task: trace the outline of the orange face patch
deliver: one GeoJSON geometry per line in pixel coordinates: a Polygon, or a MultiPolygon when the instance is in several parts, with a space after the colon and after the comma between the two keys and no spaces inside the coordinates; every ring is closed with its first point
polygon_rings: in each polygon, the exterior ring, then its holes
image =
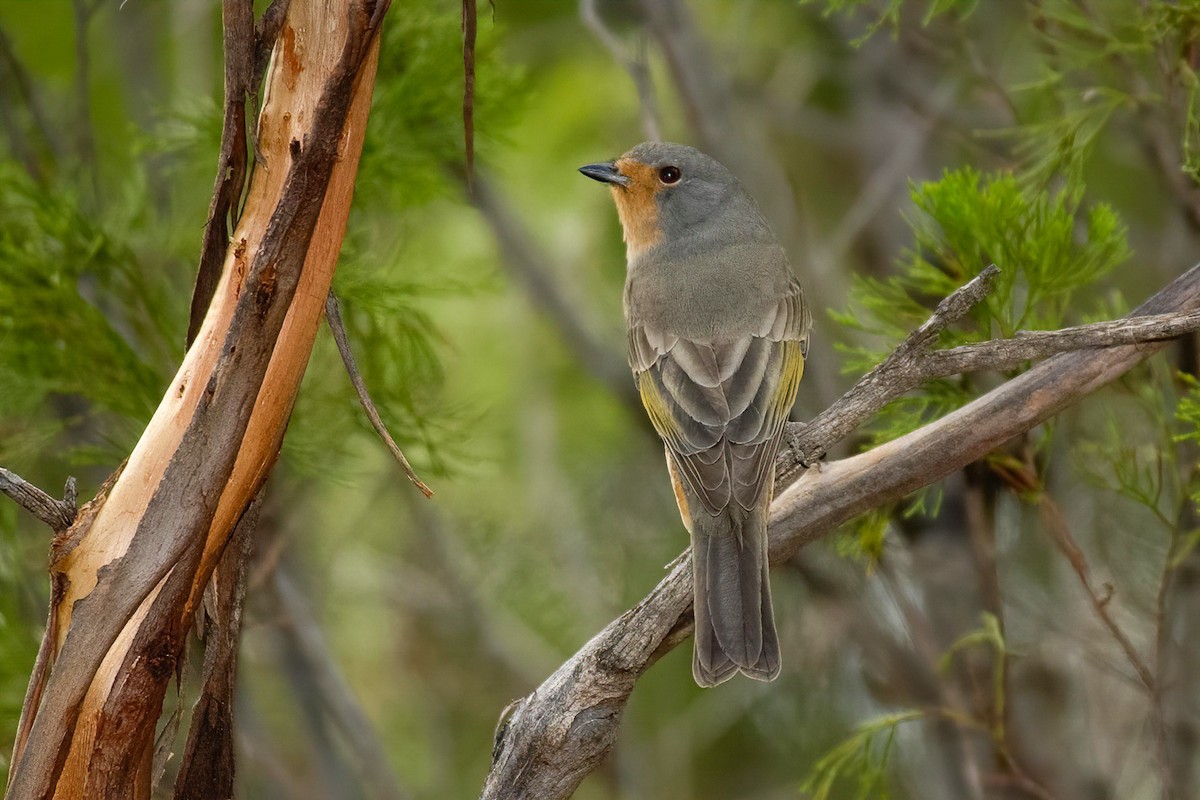
{"type": "Polygon", "coordinates": [[[652,167],[630,159],[622,158],[615,162],[617,169],[632,182],[628,187],[613,185],[611,189],[625,236],[629,257],[658,243],[662,235],[656,198],[657,193],[664,188],[658,179],[656,172],[652,167]]]}

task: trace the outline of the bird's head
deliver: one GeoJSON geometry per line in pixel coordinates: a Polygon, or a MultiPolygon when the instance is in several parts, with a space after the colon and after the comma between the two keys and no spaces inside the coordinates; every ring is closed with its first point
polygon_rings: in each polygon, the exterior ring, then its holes
{"type": "MultiPolygon", "coordinates": [[[[699,231],[713,217],[753,205],[733,174],[716,160],[690,146],[663,142],[649,142],[638,145],[614,161],[585,165],[578,170],[590,178],[610,185],[631,258],[664,241],[678,240],[699,231]]],[[[756,208],[752,213],[757,218],[756,208]]]]}

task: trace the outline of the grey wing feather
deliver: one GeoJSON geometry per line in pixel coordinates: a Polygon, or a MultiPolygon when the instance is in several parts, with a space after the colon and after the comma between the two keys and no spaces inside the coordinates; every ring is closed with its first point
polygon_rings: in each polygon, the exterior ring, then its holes
{"type": "Polygon", "coordinates": [[[798,283],[792,278],[788,293],[782,296],[752,335],[715,343],[697,342],[665,334],[642,321],[632,321],[629,334],[629,357],[643,402],[656,428],[674,455],[683,476],[708,513],[715,515],[734,501],[747,510],[754,506],[768,483],[782,428],[794,399],[807,351],[811,317],[798,283]]]}

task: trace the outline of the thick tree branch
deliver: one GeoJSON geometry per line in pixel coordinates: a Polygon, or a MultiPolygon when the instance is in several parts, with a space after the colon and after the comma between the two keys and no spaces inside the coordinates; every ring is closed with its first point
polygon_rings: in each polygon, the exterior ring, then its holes
{"type": "Polygon", "coordinates": [[[419,477],[383,422],[359,372],[340,313],[338,301],[332,291],[328,295],[325,306],[326,318],[347,372],[350,378],[359,400],[376,432],[400,465],[406,476],[426,497],[432,497],[433,492],[419,477]]]}
{"type": "Polygon", "coordinates": [[[64,531],[69,528],[76,516],[77,491],[75,477],[68,478],[64,490],[64,500],[57,500],[44,491],[4,468],[0,468],[0,490],[41,521],[52,528],[56,533],[64,531]]]}
{"type": "MultiPolygon", "coordinates": [[[[1165,345],[1161,340],[1063,353],[1038,365],[947,416],[868,452],[824,465],[787,486],[790,475],[780,476],[781,490],[771,508],[770,539],[772,564],[788,559],[801,547],[864,511],[891,503],[986,455],[1006,441],[1040,424],[1087,394],[1107,384],[1165,345]]],[[[517,702],[497,731],[492,769],[481,796],[486,800],[529,798],[548,800],[568,797],[590,771],[597,767],[614,745],[622,712],[637,680],[655,661],[686,637],[691,628],[691,562],[686,551],[672,565],[668,574],[641,603],[611,623],[528,696],[517,702]]],[[[1133,312],[1138,317],[1200,310],[1200,269],[1197,265],[1133,312]]],[[[936,339],[937,331],[968,308],[974,292],[987,289],[964,288],[943,302],[936,315],[897,349],[916,353],[936,339]]],[[[829,439],[826,427],[811,435],[806,428],[797,437],[802,452],[829,439]]],[[[877,399],[889,393],[882,377],[866,388],[877,399]]],[[[834,409],[857,402],[853,392],[836,403],[834,409]]]]}

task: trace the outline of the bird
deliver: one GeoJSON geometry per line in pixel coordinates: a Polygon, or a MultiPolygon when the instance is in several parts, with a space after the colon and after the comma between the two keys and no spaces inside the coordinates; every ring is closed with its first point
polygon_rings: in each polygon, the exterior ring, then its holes
{"type": "Polygon", "coordinates": [[[623,302],[628,334],[628,359],[643,406],[665,447],[667,465],[680,515],[691,538],[695,620],[693,678],[702,688],[719,685],[737,673],[768,682],[781,673],[780,651],[769,587],[767,524],[774,483],[774,462],[807,359],[812,317],[786,254],[751,196],[728,168],[692,146],[665,142],[644,142],[613,161],[580,166],[580,173],[609,186],[623,231],[627,260],[623,302]]]}

